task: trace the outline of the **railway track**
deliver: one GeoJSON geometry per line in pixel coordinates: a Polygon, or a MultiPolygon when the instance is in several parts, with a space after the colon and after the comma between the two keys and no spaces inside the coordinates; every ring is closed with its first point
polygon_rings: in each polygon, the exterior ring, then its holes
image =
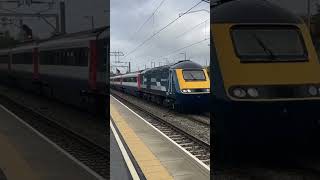
{"type": "Polygon", "coordinates": [[[210,126],[210,117],[205,116],[201,115],[202,116],[198,115],[191,115],[189,114],[184,116],[188,117],[187,118],[192,120],[198,123],[206,126],[210,126]]]}
{"type": "Polygon", "coordinates": [[[158,129],[183,148],[189,152],[199,160],[209,167],[210,167],[210,144],[207,143],[197,138],[180,128],[170,123],[158,116],[151,113],[147,111],[141,107],[133,103],[118,95],[111,92],[112,97],[113,96],[119,100],[123,103],[136,110],[137,110],[144,115],[148,117],[150,117],[149,121],[152,125],[158,129]]]}
{"type": "Polygon", "coordinates": [[[64,127],[58,123],[53,120],[30,108],[16,102],[7,97],[0,95],[0,103],[10,110],[12,112],[18,116],[27,123],[60,147],[97,174],[102,178],[107,179],[109,178],[109,151],[107,147],[103,147],[95,143],[75,132],[69,129],[64,127]]]}
{"type": "MultiPolygon", "coordinates": [[[[187,114],[183,114],[175,112],[170,112],[175,115],[184,117],[190,120],[191,121],[195,122],[204,126],[210,126],[210,114],[209,112],[200,114],[200,115],[187,114]]],[[[122,97],[125,96],[132,96],[130,97],[135,98],[137,97],[126,94],[123,93],[115,90],[110,90],[111,94],[115,95],[120,96],[120,93],[122,97]]],[[[160,105],[152,102],[151,103],[157,106],[159,106],[160,105]]],[[[145,101],[147,100],[143,100],[139,99],[139,101],[145,101]]],[[[150,103],[150,101],[147,102],[150,103]]]]}

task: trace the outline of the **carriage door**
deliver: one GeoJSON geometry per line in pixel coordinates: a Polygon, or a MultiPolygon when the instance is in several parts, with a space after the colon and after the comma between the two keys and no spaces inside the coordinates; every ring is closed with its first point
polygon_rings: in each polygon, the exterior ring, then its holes
{"type": "Polygon", "coordinates": [[[174,94],[173,93],[173,71],[171,70],[169,70],[168,86],[168,93],[167,91],[168,95],[174,94]]]}

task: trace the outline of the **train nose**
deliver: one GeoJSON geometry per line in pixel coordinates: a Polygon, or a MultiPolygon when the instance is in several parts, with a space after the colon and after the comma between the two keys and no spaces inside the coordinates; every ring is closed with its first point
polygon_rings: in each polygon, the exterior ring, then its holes
{"type": "Polygon", "coordinates": [[[185,105],[190,107],[195,110],[197,109],[198,110],[204,110],[208,108],[209,102],[209,94],[198,94],[194,95],[189,95],[186,99],[185,105]]]}

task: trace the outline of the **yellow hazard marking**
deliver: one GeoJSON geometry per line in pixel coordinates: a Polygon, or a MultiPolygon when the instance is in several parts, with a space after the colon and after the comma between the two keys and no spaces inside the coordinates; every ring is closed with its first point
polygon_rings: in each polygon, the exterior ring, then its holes
{"type": "Polygon", "coordinates": [[[26,160],[22,158],[22,157],[10,142],[6,137],[0,134],[0,168],[4,173],[8,180],[13,180],[28,179],[37,180],[40,178],[34,173],[36,173],[28,164],[26,160]]]}
{"type": "Polygon", "coordinates": [[[110,113],[113,120],[125,142],[129,148],[131,152],[138,164],[140,168],[144,174],[147,179],[156,180],[169,180],[173,179],[173,178],[166,169],[151,151],[130,127],[127,123],[125,119],[121,116],[117,109],[114,105],[110,104],[110,113]]]}

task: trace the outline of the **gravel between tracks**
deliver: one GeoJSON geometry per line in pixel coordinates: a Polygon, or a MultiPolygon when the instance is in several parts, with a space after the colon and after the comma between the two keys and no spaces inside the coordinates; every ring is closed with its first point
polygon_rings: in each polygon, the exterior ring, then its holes
{"type": "Polygon", "coordinates": [[[138,105],[148,111],[163,119],[172,124],[182,129],[187,132],[188,132],[195,137],[198,138],[207,143],[210,144],[210,127],[209,123],[210,119],[207,117],[199,115],[193,114],[180,114],[168,109],[164,107],[162,107],[151,102],[137,98],[137,97],[122,93],[118,91],[112,90],[111,91],[111,96],[113,93],[119,95],[132,103],[138,105]],[[201,119],[201,121],[207,122],[206,124],[198,122],[194,119],[201,119]]]}
{"type": "Polygon", "coordinates": [[[56,101],[47,99],[47,98],[28,93],[14,88],[10,88],[5,86],[0,86],[0,91],[1,95],[5,96],[12,100],[20,104],[31,108],[41,114],[55,121],[64,127],[70,129],[86,138],[100,146],[107,148],[107,141],[109,137],[109,133],[107,133],[107,121],[101,120],[101,118],[95,117],[87,113],[82,112],[77,109],[71,107],[63,104],[56,101]]]}

